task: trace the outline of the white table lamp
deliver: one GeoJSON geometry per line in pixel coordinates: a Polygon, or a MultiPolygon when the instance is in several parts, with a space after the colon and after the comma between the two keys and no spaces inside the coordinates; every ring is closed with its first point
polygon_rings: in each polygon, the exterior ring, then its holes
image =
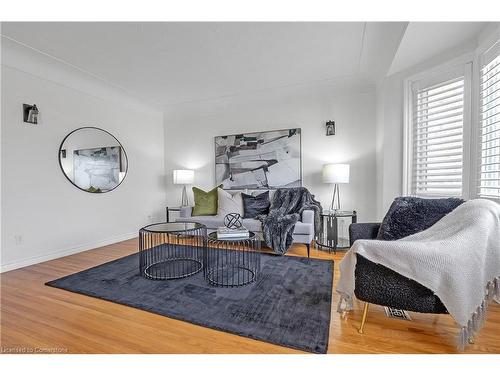
{"type": "Polygon", "coordinates": [[[173,183],[176,184],[180,185],[184,185],[183,188],[181,202],[181,206],[188,206],[189,204],[186,188],[186,185],[191,184],[194,182],[194,170],[173,170],[173,183]]]}
{"type": "Polygon", "coordinates": [[[340,203],[340,199],[339,188],[338,184],[345,183],[349,183],[350,169],[349,164],[327,164],[323,166],[322,174],[324,183],[334,184],[333,195],[330,210],[340,210],[341,206],[340,203]]]}

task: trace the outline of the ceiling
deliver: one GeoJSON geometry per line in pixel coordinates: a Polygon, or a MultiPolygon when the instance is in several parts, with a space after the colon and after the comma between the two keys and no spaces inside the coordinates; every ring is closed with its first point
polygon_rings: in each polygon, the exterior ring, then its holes
{"type": "Polygon", "coordinates": [[[477,36],[488,24],[479,22],[277,22],[89,22],[2,23],[2,35],[70,64],[124,90],[130,94],[149,103],[166,107],[181,103],[201,101],[282,87],[340,80],[353,85],[372,85],[385,76],[407,68],[477,36]]]}
{"type": "Polygon", "coordinates": [[[168,106],[180,103],[206,100],[266,89],[346,78],[358,82],[374,83],[387,72],[405,29],[407,23],[360,22],[294,23],[277,22],[273,23],[223,23],[219,22],[175,23],[120,23],[116,22],[90,23],[55,23],[51,22],[31,23],[2,23],[2,34],[8,37],[73,65],[123,89],[134,96],[158,105],[168,106]]]}
{"type": "Polygon", "coordinates": [[[477,37],[488,24],[484,22],[412,22],[407,27],[403,37],[390,67],[389,74],[393,74],[425,61],[445,51],[453,48],[470,41],[474,42],[477,37]]]}

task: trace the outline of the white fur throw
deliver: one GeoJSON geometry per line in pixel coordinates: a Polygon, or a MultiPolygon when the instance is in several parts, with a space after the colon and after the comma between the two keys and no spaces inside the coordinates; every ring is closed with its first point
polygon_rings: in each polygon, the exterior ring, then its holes
{"type": "Polygon", "coordinates": [[[357,240],[340,263],[340,279],[336,289],[341,295],[338,312],[352,309],[352,299],[354,295],[355,279],[356,253],[373,262],[383,265],[404,276],[414,280],[431,290],[439,297],[450,314],[461,328],[459,340],[459,345],[462,349],[469,339],[482,327],[485,312],[488,302],[494,299],[500,304],[500,205],[488,200],[476,199],[464,203],[426,230],[395,241],[357,240]]]}

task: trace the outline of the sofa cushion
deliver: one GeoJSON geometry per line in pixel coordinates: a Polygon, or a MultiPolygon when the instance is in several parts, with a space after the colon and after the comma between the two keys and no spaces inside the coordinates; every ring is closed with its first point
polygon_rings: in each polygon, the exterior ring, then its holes
{"type": "Polygon", "coordinates": [[[260,215],[264,214],[264,215],[269,213],[270,202],[269,199],[269,191],[260,194],[256,196],[254,196],[243,193],[242,194],[244,213],[243,218],[254,218],[260,215]]]}
{"type": "Polygon", "coordinates": [[[194,200],[195,204],[192,213],[193,216],[210,215],[216,215],[218,207],[218,198],[217,191],[218,187],[206,192],[196,187],[193,187],[194,200]]]}
{"type": "MultiPolygon", "coordinates": [[[[308,235],[314,233],[313,225],[308,223],[297,222],[293,233],[299,235],[308,235]]],[[[262,224],[259,220],[255,219],[243,219],[243,226],[250,231],[257,232],[262,232],[262,224]]]]}
{"type": "Polygon", "coordinates": [[[314,228],[313,224],[309,223],[305,223],[298,221],[295,225],[294,232],[292,233],[297,234],[306,234],[306,235],[310,234],[314,234],[314,228]]]}
{"type": "Polygon", "coordinates": [[[428,199],[413,197],[399,197],[395,199],[384,218],[378,232],[377,240],[397,240],[424,230],[432,226],[443,217],[464,202],[461,198],[452,198],[428,199]]]}
{"type": "Polygon", "coordinates": [[[192,221],[197,222],[206,226],[208,230],[208,232],[210,232],[224,226],[224,217],[222,216],[223,217],[217,215],[213,216],[206,216],[192,217],[184,220],[188,221],[192,221]]]}
{"type": "Polygon", "coordinates": [[[217,189],[218,199],[218,207],[217,216],[223,217],[230,213],[237,213],[241,216],[243,216],[243,202],[242,198],[241,193],[230,194],[230,193],[220,188],[217,189]]]}
{"type": "Polygon", "coordinates": [[[242,223],[244,227],[250,231],[257,232],[262,232],[262,225],[260,221],[256,219],[248,218],[244,219],[243,219],[242,223]]]}

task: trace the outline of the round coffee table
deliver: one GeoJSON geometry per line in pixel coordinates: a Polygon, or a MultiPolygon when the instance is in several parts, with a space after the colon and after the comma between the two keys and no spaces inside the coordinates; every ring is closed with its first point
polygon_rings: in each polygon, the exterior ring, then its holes
{"type": "Polygon", "coordinates": [[[193,275],[202,270],[206,233],[206,227],[202,224],[191,222],[174,222],[172,223],[159,223],[149,225],[140,229],[139,234],[139,266],[140,274],[145,277],[156,280],[160,280],[177,279],[193,275]]]}
{"type": "Polygon", "coordinates": [[[249,237],[231,238],[217,238],[217,232],[211,232],[207,238],[207,245],[204,258],[204,277],[209,284],[222,287],[236,287],[246,285],[255,281],[260,271],[260,240],[253,231],[249,233],[249,237]]]}

